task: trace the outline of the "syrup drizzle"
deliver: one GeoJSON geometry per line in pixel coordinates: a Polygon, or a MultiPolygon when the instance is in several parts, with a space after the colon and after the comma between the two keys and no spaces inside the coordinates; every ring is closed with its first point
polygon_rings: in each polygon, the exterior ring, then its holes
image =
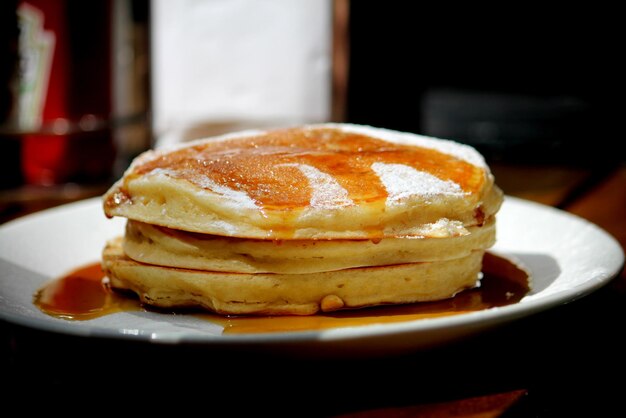
{"type": "MultiPolygon", "coordinates": [[[[158,171],[174,178],[186,180],[199,187],[220,193],[229,191],[248,197],[261,208],[277,210],[292,210],[307,207],[319,201],[344,205],[348,202],[357,204],[384,201],[390,193],[373,167],[387,167],[386,171],[399,167],[432,176],[448,186],[457,184],[461,192],[472,194],[480,191],[485,180],[485,170],[457,157],[429,148],[391,143],[362,134],[327,128],[302,130],[294,128],[274,131],[261,135],[197,144],[156,156],[136,165],[125,179],[120,192],[108,198],[104,205],[111,208],[131,200],[126,191],[128,182],[137,177],[158,171]],[[331,185],[324,176],[332,179],[331,185]],[[327,187],[317,187],[323,182],[327,187]]],[[[419,193],[421,181],[406,190],[419,193]]],[[[430,189],[437,183],[430,181],[430,189]]],[[[433,193],[424,189],[423,193],[433,193]]]]}
{"type": "MultiPolygon", "coordinates": [[[[225,333],[253,333],[315,330],[351,326],[399,322],[454,315],[518,303],[529,291],[529,277],[526,271],[506,258],[487,252],[483,261],[483,277],[480,288],[463,291],[454,297],[442,301],[390,306],[384,306],[326,313],[309,316],[222,316],[215,314],[176,310],[176,314],[190,315],[222,325],[225,333]]],[[[144,310],[154,310],[140,304],[136,296],[112,290],[107,284],[107,280],[98,262],[78,269],[43,286],[34,296],[34,304],[46,314],[69,320],[87,320],[118,312],[144,310]]],[[[159,314],[167,315],[173,313],[162,310],[156,310],[159,314]]]]}
{"type": "Polygon", "coordinates": [[[34,302],[37,307],[48,315],[70,320],[87,320],[118,312],[131,311],[137,311],[143,309],[136,297],[126,296],[111,289],[108,285],[108,280],[99,263],[93,263],[79,268],[60,278],[52,281],[43,286],[34,296],[34,302]]]}

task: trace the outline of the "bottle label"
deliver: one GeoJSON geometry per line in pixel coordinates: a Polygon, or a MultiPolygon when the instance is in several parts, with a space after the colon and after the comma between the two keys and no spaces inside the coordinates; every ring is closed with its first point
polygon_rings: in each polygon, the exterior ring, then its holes
{"type": "Polygon", "coordinates": [[[18,101],[18,123],[21,128],[35,130],[42,126],[43,111],[46,100],[56,40],[54,32],[44,29],[44,15],[42,11],[27,3],[21,3],[17,10],[20,33],[19,40],[20,62],[20,69],[18,101]]]}

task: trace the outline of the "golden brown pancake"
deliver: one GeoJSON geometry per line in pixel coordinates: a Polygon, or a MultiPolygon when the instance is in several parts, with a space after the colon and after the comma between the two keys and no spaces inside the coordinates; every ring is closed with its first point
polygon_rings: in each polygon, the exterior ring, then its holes
{"type": "Polygon", "coordinates": [[[149,151],[136,158],[123,176],[104,196],[105,215],[128,217],[125,237],[109,242],[103,253],[103,264],[114,287],[133,290],[146,303],[164,307],[200,306],[224,314],[311,314],[315,312],[392,303],[408,303],[448,298],[478,282],[483,252],[495,242],[495,216],[502,202],[502,194],[481,155],[475,149],[455,142],[364,126],[341,124],[320,124],[264,132],[252,131],[199,140],[166,150],[149,151]]]}
{"type": "Polygon", "coordinates": [[[476,226],[459,230],[456,236],[436,238],[415,237],[387,238],[380,240],[265,240],[237,238],[185,232],[128,220],[123,246],[125,254],[135,261],[150,264],[200,270],[246,273],[275,273],[296,274],[339,270],[358,267],[441,261],[463,257],[476,250],[485,250],[495,243],[495,223],[493,219],[481,227],[476,226]]]}
{"type": "Polygon", "coordinates": [[[448,298],[465,289],[475,287],[481,266],[483,252],[475,251],[464,257],[438,262],[402,264],[380,267],[365,267],[324,272],[299,274],[231,273],[157,266],[133,261],[124,254],[119,239],[109,242],[103,253],[103,267],[113,287],[134,291],[144,303],[162,308],[201,307],[221,314],[308,315],[321,311],[330,311],[386,304],[397,304],[438,300],[448,298]]]}
{"type": "Polygon", "coordinates": [[[105,196],[104,209],[107,216],[122,216],[142,222],[180,230],[216,235],[264,239],[362,239],[407,236],[439,236],[447,230],[444,220],[459,222],[466,227],[480,224],[499,210],[502,195],[482,157],[473,148],[449,141],[363,126],[326,124],[279,130],[264,133],[252,132],[196,141],[172,150],[149,151],[136,159],[120,181],[105,196]]]}

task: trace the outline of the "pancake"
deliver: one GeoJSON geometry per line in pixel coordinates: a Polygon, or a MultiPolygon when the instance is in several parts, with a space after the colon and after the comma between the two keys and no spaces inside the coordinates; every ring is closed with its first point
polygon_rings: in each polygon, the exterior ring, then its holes
{"type": "Polygon", "coordinates": [[[481,155],[471,147],[450,141],[376,128],[343,124],[321,124],[262,133],[254,131],[195,141],[173,149],[146,152],[134,161],[121,179],[105,194],[104,209],[106,216],[122,216],[133,220],[180,230],[216,235],[260,239],[364,239],[406,236],[428,236],[446,233],[445,225],[441,226],[441,219],[460,222],[464,227],[478,225],[496,213],[502,201],[502,195],[481,155]]]}
{"type": "Polygon", "coordinates": [[[106,243],[102,263],[113,287],[135,291],[145,304],[170,308],[196,306],[224,314],[307,315],[322,311],[445,299],[478,284],[483,254],[495,241],[496,216],[503,196],[482,156],[474,148],[451,141],[365,126],[342,124],[321,124],[266,131],[250,131],[194,141],[168,149],[148,151],[136,158],[117,183],[102,198],[105,215],[128,217],[125,235],[106,243]]]}
{"type": "Polygon", "coordinates": [[[119,239],[110,241],[103,252],[103,268],[114,288],[130,290],[136,293],[143,303],[163,308],[200,307],[217,313],[233,315],[249,314],[264,315],[310,315],[321,311],[325,312],[386,304],[399,304],[438,300],[448,298],[467,288],[472,288],[476,285],[484,252],[474,251],[464,257],[439,262],[402,264],[382,267],[366,267],[325,272],[300,274],[253,274],[217,272],[156,266],[133,261],[125,255],[119,239]]]}
{"type": "Polygon", "coordinates": [[[247,273],[279,273],[294,274],[329,271],[368,266],[379,266],[420,262],[442,261],[463,257],[476,250],[485,250],[495,243],[495,223],[493,219],[481,227],[459,228],[457,236],[434,238],[416,237],[386,238],[379,241],[367,240],[256,240],[183,232],[133,221],[127,222],[126,233],[122,245],[126,255],[136,261],[150,264],[201,270],[247,273]]]}

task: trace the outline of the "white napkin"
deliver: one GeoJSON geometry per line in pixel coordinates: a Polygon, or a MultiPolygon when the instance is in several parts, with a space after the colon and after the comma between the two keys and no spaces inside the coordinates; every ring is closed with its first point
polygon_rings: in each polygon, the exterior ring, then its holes
{"type": "Polygon", "coordinates": [[[206,134],[211,134],[240,129],[316,122],[330,120],[331,106],[332,0],[152,0],[152,29],[153,119],[156,145],[206,134]]]}

